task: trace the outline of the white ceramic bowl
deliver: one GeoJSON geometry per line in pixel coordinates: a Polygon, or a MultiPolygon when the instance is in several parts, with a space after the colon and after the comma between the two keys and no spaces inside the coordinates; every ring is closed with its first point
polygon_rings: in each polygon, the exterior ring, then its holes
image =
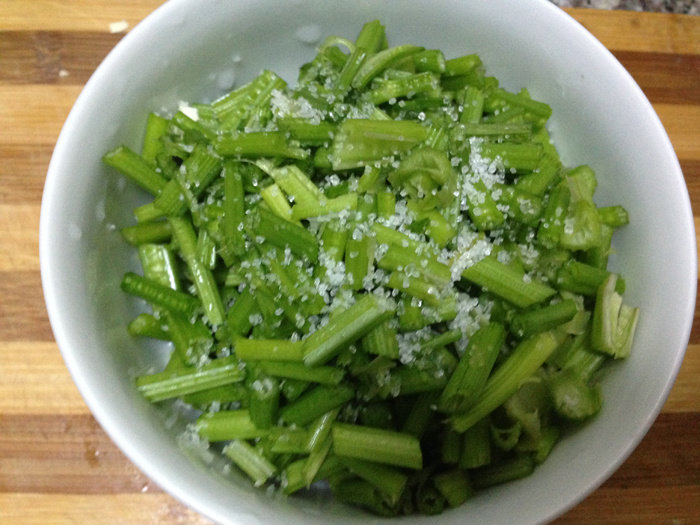
{"type": "Polygon", "coordinates": [[[41,215],[40,242],[42,279],[52,327],[68,368],[95,417],[125,454],[161,487],[196,510],[218,522],[244,524],[367,523],[367,515],[326,501],[272,499],[233,474],[225,477],[178,447],[177,436],[181,421],[158,412],[135,392],[131,378],[148,367],[146,344],[129,338],[124,328],[133,313],[118,285],[124,271],[136,262],[114,227],[131,223],[131,210],[144,196],[101,164],[101,154],[122,142],[138,149],[147,111],[176,108],[178,101],[203,101],[221,94],[235,82],[249,80],[264,67],[272,69],[293,83],[299,66],[314,55],[315,40],[330,33],[354,38],[364,22],[378,17],[386,26],[391,44],[410,43],[442,49],[448,57],[476,52],[509,90],[527,86],[534,97],[552,105],[551,133],[567,166],[589,163],[599,175],[598,203],[622,203],[630,212],[632,223],[615,237],[614,268],[623,270],[628,284],[627,301],[641,307],[641,318],[631,358],[608,372],[603,385],[605,405],[597,419],[564,440],[531,477],[487,491],[461,507],[437,517],[401,519],[411,523],[530,523],[551,520],[579,502],[610,476],[638,444],[658,414],[676,376],[688,339],[694,308],[697,272],[694,227],[686,186],[669,139],[641,90],[613,56],[576,21],[544,0],[433,0],[334,1],[322,0],[174,0],[161,7],[128,34],[98,68],[77,101],[60,135],[48,172],[41,215]]]}

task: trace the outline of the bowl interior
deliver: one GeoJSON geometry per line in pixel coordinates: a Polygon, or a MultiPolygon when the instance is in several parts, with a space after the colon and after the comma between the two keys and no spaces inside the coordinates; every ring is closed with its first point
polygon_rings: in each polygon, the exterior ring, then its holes
{"type": "MultiPolygon", "coordinates": [[[[598,418],[564,440],[532,477],[481,494],[462,508],[444,513],[440,523],[461,523],[478,516],[479,522],[536,522],[551,519],[579,501],[604,481],[631,452],[656,417],[680,366],[692,322],[696,285],[696,254],[692,215],[683,177],[669,141],[654,112],[633,80],[599,43],[567,15],[544,0],[473,2],[442,0],[429,5],[419,0],[371,2],[241,0],[236,2],[174,0],[164,5],[123,39],[91,78],[65,124],[49,168],[42,208],[40,247],[43,285],[52,326],[66,363],[92,412],[118,446],[160,486],[215,521],[237,523],[328,523],[331,516],[338,521],[367,522],[367,516],[317,497],[312,500],[275,498],[251,488],[235,474],[207,465],[207,456],[192,441],[185,447],[179,437],[183,419],[174,410],[166,414],[140,399],[131,380],[163,359],[163,347],[129,338],[124,328],[138,307],[118,290],[123,271],[137,267],[136,254],[123,243],[117,229],[133,222],[131,211],[145,196],[100,164],[102,154],[122,142],[138,150],[148,111],[172,111],[180,101],[208,101],[268,68],[294,83],[299,66],[311,58],[322,38],[332,33],[353,39],[364,22],[377,18],[386,25],[390,44],[411,43],[444,50],[446,57],[478,52],[489,70],[508,89],[528,88],[533,97],[552,105],[551,134],[566,165],[590,164],[599,175],[598,203],[622,203],[630,212],[631,224],[615,236],[612,266],[623,273],[628,285],[627,300],[641,307],[641,319],[631,359],[610,369],[603,382],[605,406],[598,418]]],[[[432,519],[416,517],[405,520],[425,524],[432,519]]]]}

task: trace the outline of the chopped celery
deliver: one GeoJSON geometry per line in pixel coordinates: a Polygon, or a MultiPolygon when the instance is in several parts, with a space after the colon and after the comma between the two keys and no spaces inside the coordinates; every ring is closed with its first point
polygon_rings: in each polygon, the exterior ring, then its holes
{"type": "Polygon", "coordinates": [[[639,309],[623,303],[622,297],[616,290],[617,275],[612,272],[598,288],[593,316],[592,339],[592,344],[595,349],[610,355],[615,358],[625,358],[629,356],[639,316],[639,309]]]}
{"type": "Polygon", "coordinates": [[[166,401],[195,420],[189,428],[256,486],[277,487],[290,496],[325,480],[336,499],[384,516],[418,513],[431,515],[465,503],[475,491],[527,475],[548,456],[566,425],[596,416],[603,399],[594,377],[609,361],[629,355],[640,310],[623,302],[625,281],[607,268],[614,233],[631,221],[625,206],[595,204],[596,175],[589,166],[564,167],[546,126],[553,110],[547,103],[502,87],[475,53],[446,57],[441,51],[410,44],[390,46],[384,25],[374,19],[363,25],[354,41],[334,34],[325,39],[292,86],[269,69],[211,102],[191,104],[168,115],[148,114],[141,153],[119,145],[104,155],[103,162],[143,189],[152,199],[134,210],[137,224],[120,228],[124,241],[137,249],[141,270],[125,271],[121,286],[152,310],[134,312],[128,334],[159,339],[172,350],[164,367],[136,377],[136,389],[150,402],[166,401]]]}

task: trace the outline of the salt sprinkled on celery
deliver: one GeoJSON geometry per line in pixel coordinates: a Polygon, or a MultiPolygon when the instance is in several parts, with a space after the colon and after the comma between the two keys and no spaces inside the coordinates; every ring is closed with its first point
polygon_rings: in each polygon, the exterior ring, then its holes
{"type": "MultiPolygon", "coordinates": [[[[106,154],[103,161],[154,197],[134,212],[139,221],[121,232],[137,249],[144,276],[128,273],[121,288],[152,307],[129,324],[130,336],[164,339],[174,348],[164,369],[148,368],[134,379],[143,397],[198,420],[179,439],[182,448],[210,464],[216,457],[250,477],[252,485],[291,494],[325,479],[337,499],[385,516],[415,511],[435,513],[468,500],[474,490],[529,474],[544,460],[564,428],[596,415],[601,395],[592,378],[608,361],[629,355],[640,311],[624,302],[624,279],[607,268],[613,233],[629,221],[624,207],[599,209],[594,202],[595,174],[588,166],[564,169],[545,126],[552,110],[525,91],[504,91],[475,53],[446,58],[441,51],[407,44],[389,46],[385,29],[377,20],[365,23],[355,41],[334,35],[321,42],[313,59],[302,67],[293,86],[268,69],[210,103],[180,103],[174,116],[149,115],[141,154],[121,145],[106,154]]],[[[295,37],[310,45],[321,41],[320,27],[312,24],[297,29],[295,37]]]]}

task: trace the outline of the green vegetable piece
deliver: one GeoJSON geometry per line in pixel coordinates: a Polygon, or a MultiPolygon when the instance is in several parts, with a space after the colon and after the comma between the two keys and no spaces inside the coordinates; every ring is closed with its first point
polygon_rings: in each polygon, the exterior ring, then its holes
{"type": "Polygon", "coordinates": [[[296,341],[282,340],[235,338],[234,345],[235,352],[239,359],[247,361],[293,361],[300,362],[303,358],[301,341],[296,341]]]}
{"type": "Polygon", "coordinates": [[[511,328],[516,336],[521,337],[528,337],[537,333],[555,328],[571,320],[578,311],[577,303],[572,299],[567,299],[562,301],[553,303],[548,305],[516,313],[511,320],[511,328]]]}
{"type": "Polygon", "coordinates": [[[556,349],[561,343],[562,337],[554,331],[547,331],[535,335],[521,342],[512,353],[496,370],[489,378],[480,396],[466,412],[452,416],[451,420],[452,426],[457,432],[463,432],[501,405],[515,392],[522,381],[532,375],[556,349]]]}
{"type": "Polygon", "coordinates": [[[169,287],[141,276],[132,272],[127,272],[124,276],[121,283],[121,289],[125,292],[143,298],[151,304],[163,308],[177,312],[187,317],[193,316],[196,312],[199,306],[199,301],[195,298],[187,294],[175,290],[169,287]]]}
{"type": "Polygon", "coordinates": [[[440,397],[438,407],[441,411],[450,413],[461,412],[467,409],[479,398],[507,336],[503,325],[496,323],[489,323],[475,332],[470,338],[457,366],[440,397]]]}
{"type": "Polygon", "coordinates": [[[556,293],[554,289],[534,279],[528,279],[523,272],[500,262],[494,256],[487,256],[475,264],[462,271],[462,277],[521,308],[525,308],[541,302],[556,293]]]}
{"type": "Polygon", "coordinates": [[[143,375],[136,378],[136,387],[147,400],[155,402],[188,394],[231,383],[243,381],[245,374],[236,358],[218,358],[199,368],[184,368],[171,371],[166,371],[148,375],[143,375]]]}
{"type": "Polygon", "coordinates": [[[584,382],[581,378],[577,377],[570,371],[565,369],[552,374],[548,379],[547,383],[551,394],[553,406],[558,415],[570,420],[581,421],[590,418],[599,412],[602,403],[601,392],[599,386],[592,386],[584,382]]]}
{"type": "Polygon", "coordinates": [[[622,296],[616,290],[617,275],[612,272],[599,287],[596,296],[596,300],[593,315],[592,336],[591,341],[593,348],[619,359],[629,357],[639,316],[639,308],[633,307],[623,303],[622,296]]]}
{"type": "Polygon", "coordinates": [[[363,296],[353,305],[344,311],[331,318],[329,322],[309,336],[304,342],[304,363],[308,366],[313,367],[324,363],[331,359],[347,345],[359,339],[391,316],[395,310],[395,306],[388,300],[376,295],[369,294],[363,296]]]}
{"type": "Polygon", "coordinates": [[[277,470],[274,464],[267,459],[253,447],[245,441],[240,439],[235,439],[225,446],[222,452],[228,457],[244,472],[249,476],[256,486],[262,486],[268,479],[274,475],[277,470]]]}
{"type": "Polygon", "coordinates": [[[417,122],[409,121],[347,119],[340,124],[331,147],[331,160],[333,169],[340,170],[356,168],[382,161],[384,159],[406,151],[427,138],[427,129],[417,122]]]}
{"type": "Polygon", "coordinates": [[[423,460],[419,440],[411,435],[387,430],[336,422],[332,428],[333,450],[339,457],[348,457],[418,470],[422,468],[423,460]]]}
{"type": "Polygon", "coordinates": [[[148,161],[126,146],[122,145],[104,155],[102,160],[107,165],[119,171],[151,194],[156,195],[164,188],[167,182],[155,169],[148,161]]]}
{"type": "Polygon", "coordinates": [[[324,414],[341,406],[350,400],[355,396],[354,390],[347,386],[329,386],[319,385],[283,408],[280,413],[281,418],[286,422],[290,424],[307,425],[324,414]]]}
{"type": "Polygon", "coordinates": [[[465,471],[458,469],[454,469],[449,471],[435,475],[433,479],[433,483],[440,493],[445,499],[450,507],[458,507],[468,500],[474,494],[468,477],[465,471]]]}
{"type": "Polygon", "coordinates": [[[200,436],[212,442],[227,441],[237,439],[251,439],[261,437],[267,435],[269,430],[257,428],[251,418],[248,410],[242,409],[237,410],[230,410],[215,412],[207,412],[201,415],[195,423],[195,428],[200,436]]]}

